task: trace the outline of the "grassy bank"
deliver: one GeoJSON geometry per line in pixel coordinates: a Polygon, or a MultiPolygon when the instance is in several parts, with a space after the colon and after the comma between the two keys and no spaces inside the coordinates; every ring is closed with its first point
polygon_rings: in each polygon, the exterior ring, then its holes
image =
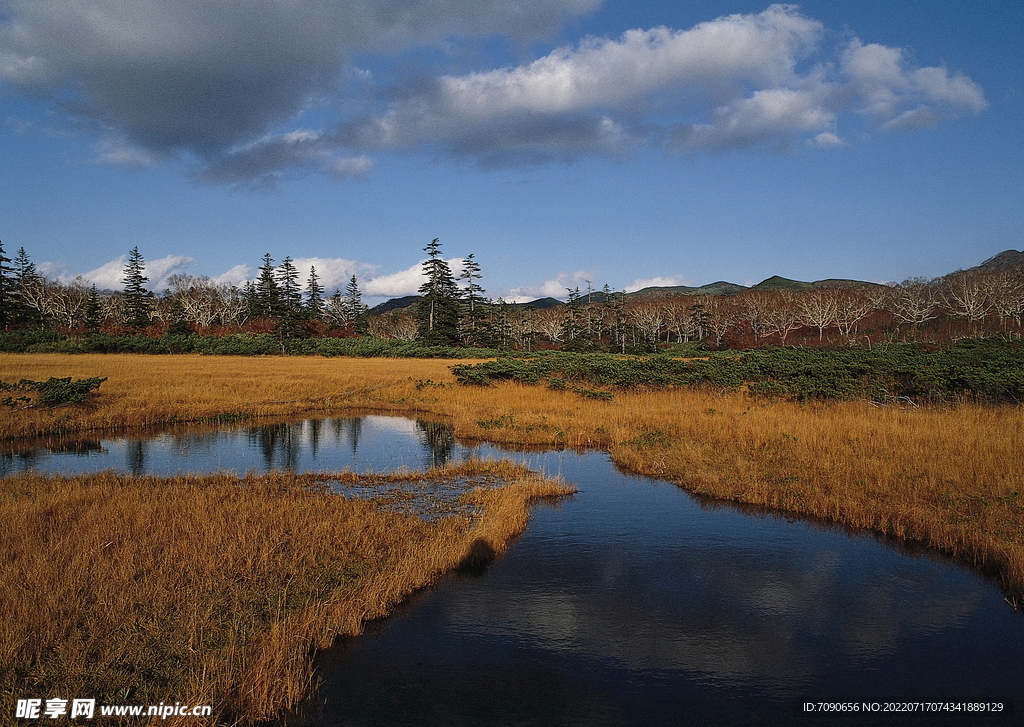
{"type": "Polygon", "coordinates": [[[985,406],[963,403],[931,406],[877,405],[858,399],[825,404],[778,401],[714,389],[618,390],[610,401],[548,387],[508,382],[486,387],[456,385],[448,366],[461,362],[451,360],[104,356],[0,355],[0,378],[109,377],[87,404],[55,409],[0,412],[8,435],[32,435],[49,431],[131,427],[175,420],[193,420],[229,413],[251,415],[306,414],[358,407],[405,413],[428,412],[451,418],[458,436],[506,443],[608,449],[618,464],[633,471],[669,479],[694,492],[824,518],[930,544],[998,574],[1013,599],[1024,596],[1024,480],[1019,463],[1024,444],[1024,411],[1018,406],[985,406]]]}
{"type": "Polygon", "coordinates": [[[381,477],[336,475],[334,485],[441,480],[466,482],[465,500],[478,510],[476,518],[453,516],[430,521],[386,511],[372,502],[337,497],[325,487],[326,476],[279,474],[239,478],[228,475],[163,478],[118,476],[110,472],[73,478],[23,475],[0,479],[0,603],[0,695],[9,708],[18,697],[95,697],[100,704],[210,703],[221,719],[247,722],[266,718],[299,699],[309,688],[311,648],[327,645],[336,635],[358,633],[364,620],[380,616],[410,592],[466,561],[501,552],[526,523],[527,505],[532,498],[566,494],[570,488],[507,463],[474,463],[428,473],[381,477]]]}

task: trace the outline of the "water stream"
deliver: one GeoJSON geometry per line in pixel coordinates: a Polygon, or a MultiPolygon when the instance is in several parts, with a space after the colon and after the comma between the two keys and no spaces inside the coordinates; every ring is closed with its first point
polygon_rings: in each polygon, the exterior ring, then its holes
{"type": "Polygon", "coordinates": [[[1024,706],[1024,614],[1014,613],[997,587],[974,571],[932,552],[821,524],[698,501],[673,485],[619,473],[603,452],[506,452],[492,446],[460,444],[444,424],[391,417],[365,416],[198,431],[182,430],[133,439],[48,443],[0,455],[0,474],[34,468],[79,473],[108,468],[158,474],[224,469],[240,472],[274,469],[383,471],[475,457],[509,457],[577,484],[580,494],[561,502],[537,505],[528,529],[507,554],[479,573],[456,573],[413,597],[390,617],[371,624],[363,637],[343,640],[317,657],[324,685],[288,722],[294,725],[868,725],[1014,724],[1024,706]],[[1004,702],[1002,714],[966,712],[866,714],[866,704],[1004,702]],[[805,702],[857,703],[857,713],[809,715],[794,709],[805,702]]]}

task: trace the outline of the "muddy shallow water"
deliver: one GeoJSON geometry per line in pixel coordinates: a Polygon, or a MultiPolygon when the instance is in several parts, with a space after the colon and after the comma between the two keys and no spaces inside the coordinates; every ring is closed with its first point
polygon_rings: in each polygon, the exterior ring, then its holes
{"type": "Polygon", "coordinates": [[[509,457],[578,485],[580,493],[559,503],[537,505],[527,531],[504,556],[476,572],[456,573],[414,596],[389,618],[370,624],[364,637],[343,640],[317,657],[322,688],[288,720],[295,725],[521,725],[1020,724],[1024,681],[1024,614],[1012,612],[998,588],[975,572],[934,553],[815,523],[699,501],[673,485],[619,473],[603,452],[507,452],[488,445],[459,444],[443,424],[393,417],[369,416],[156,434],[146,438],[54,443],[0,456],[0,473],[30,468],[71,473],[113,468],[159,474],[226,469],[241,472],[272,469],[385,471],[403,467],[417,468],[470,457],[509,457]],[[1002,712],[921,712],[939,703],[1003,703],[1002,712]],[[802,703],[856,703],[857,713],[809,715],[795,709],[802,703]],[[868,715],[864,707],[913,703],[918,711],[868,715]]]}

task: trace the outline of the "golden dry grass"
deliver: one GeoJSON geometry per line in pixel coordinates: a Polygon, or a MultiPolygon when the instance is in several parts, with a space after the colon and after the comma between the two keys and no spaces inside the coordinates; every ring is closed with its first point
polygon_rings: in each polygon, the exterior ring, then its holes
{"type": "Polygon", "coordinates": [[[566,494],[572,489],[556,481],[540,479],[510,463],[471,463],[457,467],[389,478],[340,474],[341,481],[457,478],[491,485],[466,494],[480,514],[474,519],[453,516],[432,521],[382,511],[371,502],[342,498],[324,489],[321,475],[275,474],[241,479],[227,475],[162,478],[120,476],[109,472],[79,477],[23,475],[0,479],[0,553],[0,603],[0,694],[7,705],[27,696],[92,696],[107,704],[189,703],[214,705],[219,717],[248,722],[267,718],[303,697],[311,683],[310,650],[329,644],[336,635],[358,633],[365,619],[382,616],[405,595],[478,553],[499,553],[525,525],[528,502],[538,497],[566,494]]]}
{"type": "Polygon", "coordinates": [[[571,393],[509,383],[486,388],[455,386],[446,360],[96,355],[39,355],[0,355],[0,379],[109,376],[90,406],[0,412],[8,436],[29,435],[57,429],[123,428],[237,412],[254,415],[303,414],[357,407],[405,413],[428,412],[451,418],[458,436],[505,443],[607,448],[618,465],[635,472],[670,479],[697,493],[811,515],[927,543],[997,573],[1015,601],[1024,594],[1024,469],[1019,465],[1024,443],[1024,410],[1018,407],[949,406],[906,410],[860,402],[804,405],[692,390],[618,392],[613,402],[592,401],[571,393]]]}
{"type": "MultiPolygon", "coordinates": [[[[448,368],[454,361],[427,360],[98,355],[0,355],[0,379],[105,376],[109,379],[87,405],[45,410],[0,411],[0,436],[9,438],[50,432],[130,428],[237,413],[258,416],[324,413],[356,408],[403,413],[427,412],[449,418],[458,436],[505,443],[607,448],[618,465],[635,472],[673,480],[693,492],[812,516],[930,544],[997,574],[1015,602],[1024,596],[1024,471],[1020,464],[1024,440],[1024,411],[1018,407],[990,408],[968,405],[903,410],[860,402],[806,405],[694,390],[617,392],[613,402],[592,401],[572,393],[510,383],[484,388],[455,386],[448,368]]],[[[277,613],[272,599],[259,607],[278,625],[250,633],[262,657],[237,645],[229,652],[250,678],[232,681],[231,700],[241,714],[262,714],[295,698],[304,688],[303,648],[354,627],[364,617],[382,612],[407,589],[399,584],[391,590],[359,572],[367,592],[342,584],[328,606],[290,609],[279,587],[266,590],[284,604],[277,613]],[[291,671],[301,676],[281,681],[268,676],[291,671]],[[292,632],[307,634],[307,641],[291,639],[292,632]]],[[[125,555],[110,566],[127,568],[144,560],[125,537],[110,537],[135,515],[121,515],[117,527],[67,541],[67,559],[114,549],[125,555]]],[[[184,652],[210,636],[207,625],[224,623],[217,598],[202,589],[202,571],[193,576],[199,597],[178,604],[178,611],[193,611],[201,628],[173,647],[184,652]]],[[[408,557],[400,583],[414,583],[453,562],[451,554],[436,561],[422,548],[408,557]]],[[[259,567],[287,569],[316,550],[267,551],[259,567]]],[[[489,503],[496,528],[521,528],[526,509],[489,503]]],[[[154,620],[166,613],[156,592],[137,599],[142,618],[154,620]]],[[[53,608],[87,598],[103,606],[105,595],[69,592],[53,608]]],[[[375,553],[380,563],[398,555],[368,544],[355,546],[351,553],[375,553]]],[[[323,576],[328,581],[365,561],[356,558],[323,576]]],[[[67,527],[68,505],[45,511],[67,527]]],[[[227,685],[201,670],[205,684],[220,684],[209,693],[223,693],[227,685]]],[[[124,615],[113,611],[105,616],[113,629],[124,615]]],[[[159,515],[139,515],[139,522],[160,522],[159,515]]],[[[77,652],[68,647],[65,652],[71,669],[77,652]]],[[[488,542],[503,543],[502,533],[487,536],[488,542]]],[[[256,529],[260,517],[254,514],[246,520],[256,529]]],[[[228,532],[237,525],[218,516],[228,532]]],[[[268,533],[266,543],[288,540],[268,533]]],[[[66,498],[79,490],[68,484],[66,498]]],[[[179,540],[192,532],[178,528],[179,540]]],[[[455,537],[438,530],[432,537],[455,537]]]]}

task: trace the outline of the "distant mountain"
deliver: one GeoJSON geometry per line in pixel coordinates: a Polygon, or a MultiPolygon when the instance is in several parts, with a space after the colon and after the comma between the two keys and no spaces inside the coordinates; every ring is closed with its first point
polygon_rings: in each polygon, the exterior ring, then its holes
{"type": "Polygon", "coordinates": [[[417,295],[411,295],[397,298],[393,298],[369,309],[368,313],[372,315],[380,315],[396,309],[402,309],[407,308],[415,304],[421,297],[417,295]]]}
{"type": "Polygon", "coordinates": [[[717,282],[697,287],[685,286],[651,286],[626,295],[631,298],[658,298],[679,295],[693,296],[698,295],[730,295],[748,289],[744,286],[724,281],[717,282]]]}
{"type": "Polygon", "coordinates": [[[810,282],[794,280],[778,276],[772,276],[751,287],[720,281],[698,287],[680,286],[649,287],[630,293],[627,297],[646,298],[653,299],[677,295],[693,296],[698,295],[731,295],[747,290],[788,290],[801,292],[818,289],[833,288],[847,288],[859,286],[873,286],[879,284],[849,279],[827,279],[810,282]]]}
{"type": "Polygon", "coordinates": [[[872,287],[886,287],[878,283],[848,279],[823,279],[825,280],[813,281],[812,286],[816,289],[837,289],[859,287],[865,286],[872,287]]]}
{"type": "Polygon", "coordinates": [[[565,302],[551,297],[547,297],[518,304],[519,305],[526,308],[537,309],[545,309],[562,305],[565,305],[565,302]]]}
{"type": "Polygon", "coordinates": [[[1024,252],[1020,252],[1016,250],[1006,250],[990,258],[971,270],[979,269],[985,271],[990,271],[1014,266],[1024,265],[1024,252]]]}
{"type": "Polygon", "coordinates": [[[815,289],[813,283],[789,279],[779,276],[773,276],[753,286],[752,290],[787,290],[803,292],[815,289]]]}

